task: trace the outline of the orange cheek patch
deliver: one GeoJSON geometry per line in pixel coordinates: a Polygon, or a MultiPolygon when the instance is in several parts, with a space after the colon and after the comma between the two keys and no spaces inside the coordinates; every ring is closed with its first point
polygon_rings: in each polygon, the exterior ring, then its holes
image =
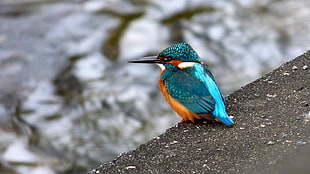
{"type": "Polygon", "coordinates": [[[179,64],[183,62],[180,60],[173,60],[169,62],[167,62],[173,65],[178,67],[179,64]]]}

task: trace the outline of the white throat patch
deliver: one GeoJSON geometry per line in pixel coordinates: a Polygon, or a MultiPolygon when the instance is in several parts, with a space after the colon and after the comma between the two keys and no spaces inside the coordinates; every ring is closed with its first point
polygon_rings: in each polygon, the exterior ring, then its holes
{"type": "MultiPolygon", "coordinates": [[[[182,63],[178,64],[178,68],[183,69],[187,68],[192,67],[196,64],[200,64],[197,62],[180,62],[182,63]]],[[[157,64],[161,69],[162,71],[166,69],[164,65],[162,64],[157,64]]]]}
{"type": "Polygon", "coordinates": [[[183,62],[179,64],[178,63],[178,67],[181,69],[183,69],[187,68],[192,67],[196,64],[200,64],[196,62],[183,62]]]}
{"type": "Polygon", "coordinates": [[[164,65],[162,64],[157,64],[161,69],[162,71],[166,69],[164,65]]]}

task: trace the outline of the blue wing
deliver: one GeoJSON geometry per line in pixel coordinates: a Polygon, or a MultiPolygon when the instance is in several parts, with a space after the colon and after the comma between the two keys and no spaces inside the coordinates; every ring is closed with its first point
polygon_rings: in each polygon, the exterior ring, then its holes
{"type": "Polygon", "coordinates": [[[200,80],[196,78],[192,75],[185,71],[178,71],[171,73],[169,77],[165,79],[164,80],[165,85],[168,92],[171,96],[182,104],[188,109],[195,113],[200,114],[211,113],[215,108],[215,101],[211,94],[210,93],[206,85],[200,80]]]}
{"type": "Polygon", "coordinates": [[[211,113],[225,124],[230,125],[234,123],[232,119],[227,115],[224,100],[219,90],[212,74],[206,66],[200,65],[195,66],[197,67],[182,69],[184,70],[176,70],[178,71],[169,70],[162,75],[166,88],[168,92],[174,99],[178,101],[188,109],[193,112],[198,114],[203,117],[207,113],[211,113]]]}
{"type": "MultiPolygon", "coordinates": [[[[213,75],[209,69],[208,65],[204,64],[203,67],[205,75],[208,75],[214,82],[216,86],[217,84],[213,75]]],[[[224,97],[223,97],[221,93],[221,97],[224,103],[225,103],[224,97]]]]}
{"type": "Polygon", "coordinates": [[[208,65],[204,64],[201,66],[203,66],[204,74],[205,72],[207,76],[208,75],[215,83],[215,79],[213,75],[209,69],[208,65]]]}

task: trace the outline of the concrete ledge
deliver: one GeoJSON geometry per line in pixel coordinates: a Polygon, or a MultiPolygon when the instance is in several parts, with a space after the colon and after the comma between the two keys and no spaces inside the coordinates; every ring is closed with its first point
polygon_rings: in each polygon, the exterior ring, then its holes
{"type": "Polygon", "coordinates": [[[111,162],[102,165],[90,172],[92,174],[127,173],[203,173],[301,173],[310,173],[310,128],[309,124],[310,118],[310,51],[308,52],[287,63],[270,73],[244,87],[227,97],[228,113],[234,117],[236,123],[233,127],[228,127],[220,124],[203,121],[195,124],[191,123],[187,123],[179,124],[169,129],[163,134],[156,138],[140,146],[135,150],[121,155],[116,159],[111,162]]]}

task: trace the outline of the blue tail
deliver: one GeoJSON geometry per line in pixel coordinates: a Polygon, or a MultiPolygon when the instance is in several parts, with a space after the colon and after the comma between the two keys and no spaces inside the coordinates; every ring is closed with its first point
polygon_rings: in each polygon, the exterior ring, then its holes
{"type": "Polygon", "coordinates": [[[227,117],[225,117],[221,119],[220,119],[223,123],[227,125],[231,125],[235,123],[234,122],[227,114],[227,117]]]}
{"type": "Polygon", "coordinates": [[[222,122],[227,125],[231,125],[235,123],[234,122],[229,116],[226,112],[227,111],[221,111],[223,112],[219,111],[221,112],[213,112],[213,115],[222,122]]]}

